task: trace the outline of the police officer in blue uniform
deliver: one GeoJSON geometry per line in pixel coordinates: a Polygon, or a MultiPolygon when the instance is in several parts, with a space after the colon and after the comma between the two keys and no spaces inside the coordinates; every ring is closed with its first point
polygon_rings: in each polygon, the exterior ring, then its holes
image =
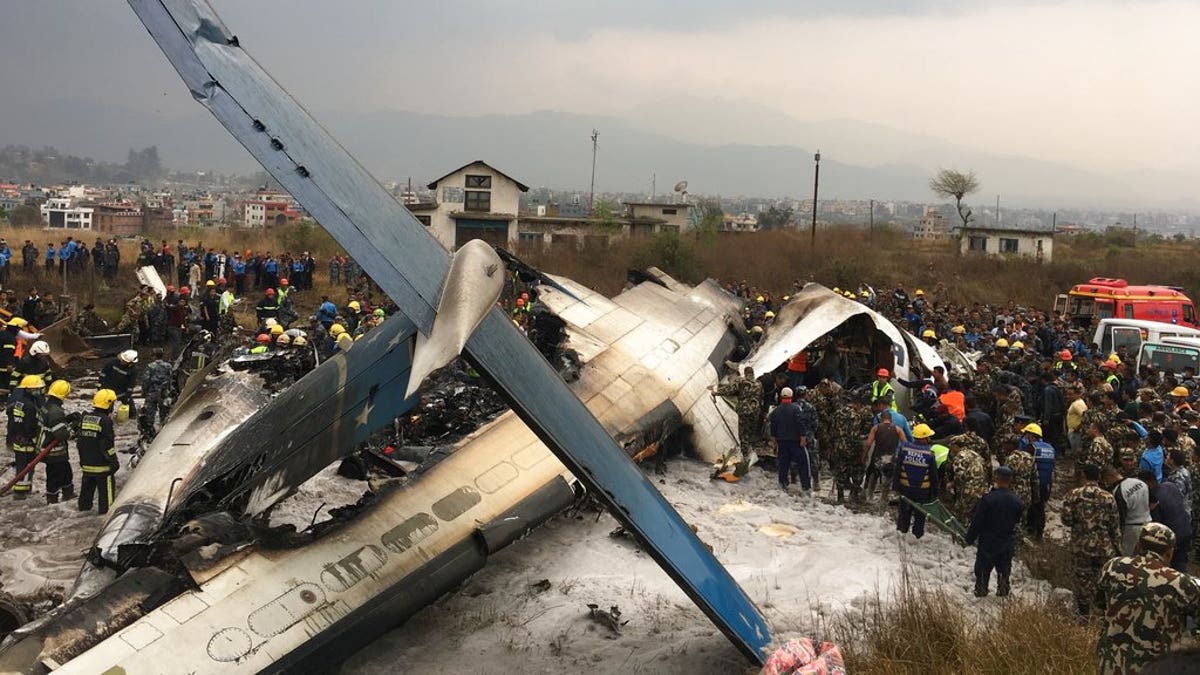
{"type": "Polygon", "coordinates": [[[1043,537],[1046,515],[1045,506],[1049,498],[1054,476],[1056,454],[1053,445],[1043,440],[1043,430],[1038,423],[1030,423],[1022,428],[1023,440],[1021,446],[1022,450],[1033,455],[1038,476],[1039,486],[1039,499],[1035,499],[1028,510],[1026,525],[1028,532],[1039,540],[1043,537]]]}
{"type": "MultiPolygon", "coordinates": [[[[939,486],[938,474],[935,456],[930,446],[934,432],[928,424],[917,424],[912,431],[914,441],[902,441],[897,449],[893,464],[893,487],[901,496],[919,504],[927,503],[936,499],[939,486]]],[[[913,535],[919,539],[924,535],[926,517],[924,513],[916,509],[906,499],[901,499],[898,506],[897,530],[902,533],[908,533],[911,524],[913,535]]]]}

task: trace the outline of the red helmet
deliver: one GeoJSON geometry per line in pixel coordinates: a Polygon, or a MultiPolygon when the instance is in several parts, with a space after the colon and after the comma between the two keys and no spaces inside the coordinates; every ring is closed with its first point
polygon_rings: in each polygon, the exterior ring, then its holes
{"type": "Polygon", "coordinates": [[[525,300],[519,297],[516,301],[516,306],[519,307],[523,307],[525,303],[525,300]]]}
{"type": "Polygon", "coordinates": [[[890,377],[890,372],[885,368],[881,368],[876,371],[876,375],[879,377],[890,377]]]}
{"type": "Polygon", "coordinates": [[[1059,355],[1060,360],[1065,361],[1071,361],[1073,357],[1071,351],[1068,349],[1063,349],[1059,355]]]}
{"type": "Polygon", "coordinates": [[[165,290],[170,293],[171,292],[175,292],[176,288],[172,285],[168,285],[165,290]]]}
{"type": "Polygon", "coordinates": [[[217,279],[217,283],[220,285],[225,285],[228,283],[227,282],[226,278],[222,277],[221,277],[217,279]]]}
{"type": "Polygon", "coordinates": [[[288,286],[289,284],[288,280],[287,278],[284,278],[280,279],[280,285],[283,286],[288,286]]]}
{"type": "Polygon", "coordinates": [[[275,295],[275,289],[273,288],[267,288],[265,292],[266,296],[270,297],[275,295]]]}
{"type": "Polygon", "coordinates": [[[263,333],[257,335],[256,342],[261,343],[269,343],[271,340],[270,335],[263,333]]]}
{"type": "Polygon", "coordinates": [[[189,295],[190,293],[190,288],[187,286],[183,286],[179,291],[181,295],[189,295]]]}
{"type": "Polygon", "coordinates": [[[1118,363],[1111,361],[1106,361],[1100,365],[1103,369],[1116,370],[1118,367],[1118,363]]]}

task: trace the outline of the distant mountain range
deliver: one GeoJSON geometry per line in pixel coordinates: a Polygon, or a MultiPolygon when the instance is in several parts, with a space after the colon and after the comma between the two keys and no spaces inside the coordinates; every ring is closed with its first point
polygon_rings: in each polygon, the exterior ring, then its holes
{"type": "MultiPolygon", "coordinates": [[[[475,159],[483,159],[531,186],[587,190],[591,167],[590,130],[598,128],[597,191],[649,192],[653,174],[661,194],[682,178],[688,180],[691,193],[806,198],[812,194],[813,150],[821,148],[821,198],[933,201],[927,181],[938,166],[975,170],[984,186],[976,199],[989,204],[998,193],[1007,206],[1120,208],[1124,207],[1191,208],[1190,177],[1169,171],[1113,176],[1032,158],[981,152],[936,138],[853,120],[806,122],[764,107],[722,99],[672,99],[615,114],[595,115],[548,111],[517,115],[446,116],[396,111],[316,111],[315,117],[379,179],[426,182],[475,159]]],[[[157,145],[163,164],[169,168],[249,172],[259,168],[204,110],[175,115],[94,105],[79,100],[30,105],[9,97],[0,102],[0,144],[52,145],[65,152],[113,162],[125,157],[130,148],[157,145]]]]}

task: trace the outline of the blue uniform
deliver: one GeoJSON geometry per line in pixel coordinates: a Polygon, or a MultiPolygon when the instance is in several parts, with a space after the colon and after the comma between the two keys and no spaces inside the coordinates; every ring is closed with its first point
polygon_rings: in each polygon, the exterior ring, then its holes
{"type": "Polygon", "coordinates": [[[985,594],[989,584],[992,570],[996,571],[1000,579],[999,588],[1003,591],[1007,587],[1014,550],[1014,533],[1021,519],[1022,505],[1020,500],[1010,489],[995,487],[978,501],[965,538],[968,544],[977,544],[975,565],[976,587],[978,596],[985,594]]]}
{"type": "Polygon", "coordinates": [[[1042,440],[1037,440],[1026,446],[1025,451],[1033,455],[1039,482],[1039,499],[1034,500],[1027,512],[1027,530],[1040,541],[1045,527],[1045,508],[1049,498],[1053,481],[1055,465],[1055,450],[1051,444],[1042,440]]]}
{"type": "MultiPolygon", "coordinates": [[[[927,503],[936,498],[939,486],[936,458],[930,446],[917,444],[907,441],[902,441],[897,449],[893,465],[893,488],[903,496],[917,503],[927,503]]],[[[902,499],[899,504],[897,518],[897,530],[907,534],[911,525],[913,533],[918,539],[923,536],[925,528],[925,514],[916,510],[906,501],[902,499]]]]}
{"type": "Polygon", "coordinates": [[[776,440],[777,450],[776,460],[781,488],[786,489],[790,482],[790,469],[793,462],[798,465],[801,488],[806,491],[811,489],[811,477],[807,444],[815,432],[811,421],[813,416],[806,413],[799,404],[792,402],[785,402],[775,408],[768,417],[771,436],[776,440]]]}

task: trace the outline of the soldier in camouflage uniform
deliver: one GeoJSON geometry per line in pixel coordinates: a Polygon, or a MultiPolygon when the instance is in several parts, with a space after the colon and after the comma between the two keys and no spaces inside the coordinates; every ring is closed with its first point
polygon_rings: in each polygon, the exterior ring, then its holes
{"type": "Polygon", "coordinates": [[[762,385],[753,377],[752,368],[746,367],[743,376],[735,376],[717,387],[716,394],[726,399],[738,414],[738,432],[740,448],[744,458],[749,457],[758,436],[758,424],[763,397],[762,385]]]}
{"type": "Polygon", "coordinates": [[[1123,478],[1136,478],[1138,473],[1138,466],[1140,458],[1140,454],[1136,449],[1126,446],[1119,449],[1118,454],[1118,464],[1117,468],[1123,478]]]}
{"type": "Polygon", "coordinates": [[[1103,470],[1113,465],[1114,457],[1113,447],[1104,435],[1098,421],[1093,420],[1086,428],[1088,438],[1083,445],[1083,454],[1081,464],[1085,465],[1090,464],[1103,470]]]}
{"type": "Polygon", "coordinates": [[[117,333],[131,333],[134,343],[137,343],[139,335],[139,329],[143,321],[143,317],[145,310],[144,293],[145,295],[145,286],[139,293],[129,299],[125,305],[125,310],[115,329],[117,333]]]}
{"type": "Polygon", "coordinates": [[[1070,530],[1069,544],[1072,558],[1075,597],[1080,614],[1087,616],[1096,597],[1099,576],[1102,565],[1120,552],[1121,532],[1120,516],[1114,495],[1097,485],[1102,471],[1098,466],[1089,464],[1082,468],[1084,481],[1083,485],[1071,491],[1063,502],[1061,517],[1063,525],[1070,530]]]}
{"type": "Polygon", "coordinates": [[[147,365],[142,374],[141,386],[144,399],[144,405],[139,418],[139,428],[149,441],[157,431],[159,418],[165,419],[169,412],[173,378],[173,367],[163,359],[163,350],[158,348],[153,351],[153,361],[147,365]]]}
{"type": "Polygon", "coordinates": [[[988,492],[991,486],[990,475],[990,464],[979,453],[970,439],[982,440],[972,432],[952,437],[948,441],[950,452],[950,470],[954,487],[951,509],[957,519],[965,525],[969,523],[974,509],[980,498],[988,492]]]}
{"type": "Polygon", "coordinates": [[[837,470],[834,460],[833,440],[834,436],[833,424],[836,410],[845,407],[845,397],[841,395],[841,387],[828,379],[824,379],[804,397],[813,407],[817,413],[816,450],[809,448],[812,477],[814,481],[814,489],[817,489],[819,459],[822,452],[830,462],[832,471],[836,476],[837,470]]]}
{"type": "Polygon", "coordinates": [[[848,405],[843,405],[836,408],[828,425],[823,420],[819,428],[825,426],[831,426],[830,455],[831,469],[836,474],[837,488],[837,497],[839,504],[843,501],[845,491],[849,489],[852,501],[860,501],[862,497],[861,489],[863,481],[865,468],[862,462],[862,443],[870,428],[872,415],[862,400],[852,398],[848,405]]]}
{"type": "MultiPolygon", "coordinates": [[[[997,401],[998,415],[996,419],[996,431],[993,439],[998,450],[1007,441],[1020,441],[1020,434],[1017,428],[1017,415],[1023,414],[1022,397],[1018,389],[1005,385],[998,385],[994,392],[997,401]]],[[[996,456],[1002,456],[1002,453],[996,452],[996,456]]]]}
{"type": "Polygon", "coordinates": [[[1175,545],[1175,535],[1167,526],[1160,523],[1149,523],[1143,526],[1134,556],[1113,558],[1104,564],[1099,581],[1099,591],[1106,603],[1097,650],[1099,661],[1098,672],[1102,675],[1137,672],[1155,657],[1166,652],[1183,639],[1186,633],[1188,617],[1196,615],[1200,606],[1200,586],[1194,578],[1176,571],[1168,565],[1175,545]]]}
{"type": "Polygon", "coordinates": [[[1035,462],[1032,454],[1016,449],[1017,439],[1005,440],[1002,451],[1008,451],[1003,463],[1012,469],[1014,474],[1012,481],[1011,490],[1018,496],[1027,513],[1040,493],[1040,485],[1035,462]]]}

